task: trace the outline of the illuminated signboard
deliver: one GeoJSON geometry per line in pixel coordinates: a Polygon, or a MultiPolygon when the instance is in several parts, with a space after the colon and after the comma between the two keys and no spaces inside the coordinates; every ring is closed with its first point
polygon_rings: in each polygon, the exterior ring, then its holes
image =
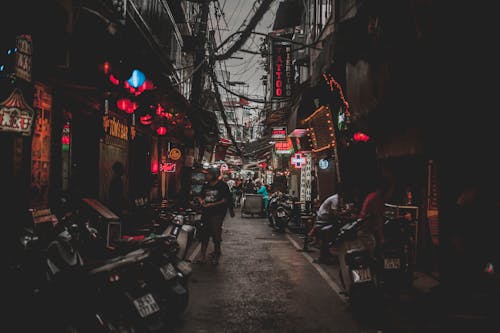
{"type": "Polygon", "coordinates": [[[288,98],[292,96],[293,79],[292,56],[292,48],[291,43],[272,41],[272,76],[273,98],[288,98]]]}
{"type": "Polygon", "coordinates": [[[125,124],[119,121],[117,118],[113,117],[104,116],[103,119],[103,125],[105,133],[112,137],[113,137],[126,141],[128,140],[129,129],[128,125],[125,124]]]}
{"type": "Polygon", "coordinates": [[[286,138],[287,132],[287,128],[285,127],[273,127],[271,137],[272,139],[283,140],[286,138]]]}
{"type": "Polygon", "coordinates": [[[17,53],[16,54],[15,73],[17,77],[31,83],[31,73],[32,61],[33,45],[31,35],[21,35],[17,37],[16,42],[17,53]]]}
{"type": "Polygon", "coordinates": [[[318,164],[320,168],[321,169],[323,170],[328,169],[329,165],[329,161],[326,159],[320,159],[318,164]]]}
{"type": "Polygon", "coordinates": [[[0,103],[0,132],[4,131],[20,133],[23,135],[30,135],[34,116],[34,110],[27,104],[21,91],[16,88],[6,100],[0,103]]]}
{"type": "Polygon", "coordinates": [[[293,147],[292,143],[290,139],[289,139],[285,141],[279,141],[275,143],[275,148],[276,154],[283,155],[288,154],[292,154],[293,152],[293,147]]]}
{"type": "Polygon", "coordinates": [[[172,173],[176,172],[176,163],[166,162],[162,162],[160,165],[160,171],[163,172],[168,173],[172,173]]]}
{"type": "Polygon", "coordinates": [[[300,153],[295,153],[291,158],[291,163],[295,168],[300,169],[306,164],[306,158],[300,153]]]}

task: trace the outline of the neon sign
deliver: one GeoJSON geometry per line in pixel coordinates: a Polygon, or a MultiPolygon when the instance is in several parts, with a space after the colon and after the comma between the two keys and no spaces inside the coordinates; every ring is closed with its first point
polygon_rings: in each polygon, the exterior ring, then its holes
{"type": "Polygon", "coordinates": [[[290,43],[284,42],[278,42],[274,41],[272,45],[272,57],[273,89],[273,97],[278,98],[287,98],[292,96],[292,84],[293,80],[292,69],[292,48],[290,43]]]}
{"type": "Polygon", "coordinates": [[[287,132],[287,128],[285,127],[273,127],[272,130],[271,138],[274,139],[280,139],[282,140],[286,138],[287,132]]]}
{"type": "Polygon", "coordinates": [[[306,159],[301,153],[297,153],[291,157],[291,163],[295,168],[300,169],[306,164],[306,159]]]}

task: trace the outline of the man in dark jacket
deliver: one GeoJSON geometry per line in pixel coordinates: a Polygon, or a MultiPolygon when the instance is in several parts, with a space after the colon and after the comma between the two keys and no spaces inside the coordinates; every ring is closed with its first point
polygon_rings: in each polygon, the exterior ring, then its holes
{"type": "Polygon", "coordinates": [[[216,168],[211,168],[207,171],[206,178],[207,182],[203,187],[199,200],[203,210],[202,214],[203,228],[201,234],[201,240],[202,244],[201,251],[201,257],[200,262],[206,262],[206,253],[210,237],[213,239],[214,245],[214,251],[211,255],[213,263],[216,265],[221,254],[222,227],[225,216],[230,205],[232,206],[231,200],[232,196],[227,184],[220,179],[220,171],[216,168]]]}

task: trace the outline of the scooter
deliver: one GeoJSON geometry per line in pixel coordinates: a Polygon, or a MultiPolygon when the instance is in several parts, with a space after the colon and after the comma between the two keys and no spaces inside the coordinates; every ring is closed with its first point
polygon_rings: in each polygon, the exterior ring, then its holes
{"type": "Polygon", "coordinates": [[[405,219],[398,218],[396,219],[388,219],[384,224],[384,235],[385,241],[382,250],[383,265],[382,276],[382,285],[386,291],[395,292],[412,288],[413,282],[413,266],[412,241],[408,223],[405,219]]]}
{"type": "Polygon", "coordinates": [[[358,236],[363,220],[359,219],[341,227],[335,239],[334,244],[340,245],[339,261],[340,265],[340,278],[346,292],[350,298],[350,302],[355,312],[364,313],[374,309],[378,300],[379,276],[377,268],[378,264],[373,252],[375,245],[375,239],[361,239],[358,236]]]}

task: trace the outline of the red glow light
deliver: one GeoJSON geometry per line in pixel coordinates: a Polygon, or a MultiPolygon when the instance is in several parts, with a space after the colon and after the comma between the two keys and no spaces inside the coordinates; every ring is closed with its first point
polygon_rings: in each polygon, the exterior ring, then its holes
{"type": "Polygon", "coordinates": [[[123,111],[128,112],[127,110],[128,110],[131,108],[132,104],[131,100],[126,98],[122,98],[117,100],[116,104],[118,108],[119,109],[123,111]]]}
{"type": "Polygon", "coordinates": [[[62,138],[62,145],[69,145],[70,143],[70,136],[68,135],[63,135],[62,138]]]}
{"type": "Polygon", "coordinates": [[[152,116],[148,114],[147,115],[140,117],[140,120],[141,124],[145,125],[148,126],[146,125],[151,125],[152,123],[152,116]]]}
{"type": "Polygon", "coordinates": [[[110,74],[109,77],[109,81],[114,85],[119,85],[120,81],[112,74],[110,74]]]}
{"type": "Polygon", "coordinates": [[[157,104],[156,110],[156,114],[162,116],[165,110],[160,104],[157,104]]]}
{"type": "Polygon", "coordinates": [[[153,161],[151,165],[151,171],[153,174],[157,174],[159,170],[159,165],[157,161],[153,161]]]}
{"type": "Polygon", "coordinates": [[[370,137],[366,134],[362,132],[355,132],[353,136],[354,141],[359,142],[366,142],[370,140],[370,137]]]}
{"type": "Polygon", "coordinates": [[[162,127],[158,127],[158,129],[156,131],[158,135],[163,136],[167,133],[167,131],[166,127],[160,126],[162,127]]]}
{"type": "Polygon", "coordinates": [[[108,74],[110,71],[111,67],[110,63],[106,61],[107,62],[104,62],[103,66],[103,70],[104,74],[108,74]]]}

